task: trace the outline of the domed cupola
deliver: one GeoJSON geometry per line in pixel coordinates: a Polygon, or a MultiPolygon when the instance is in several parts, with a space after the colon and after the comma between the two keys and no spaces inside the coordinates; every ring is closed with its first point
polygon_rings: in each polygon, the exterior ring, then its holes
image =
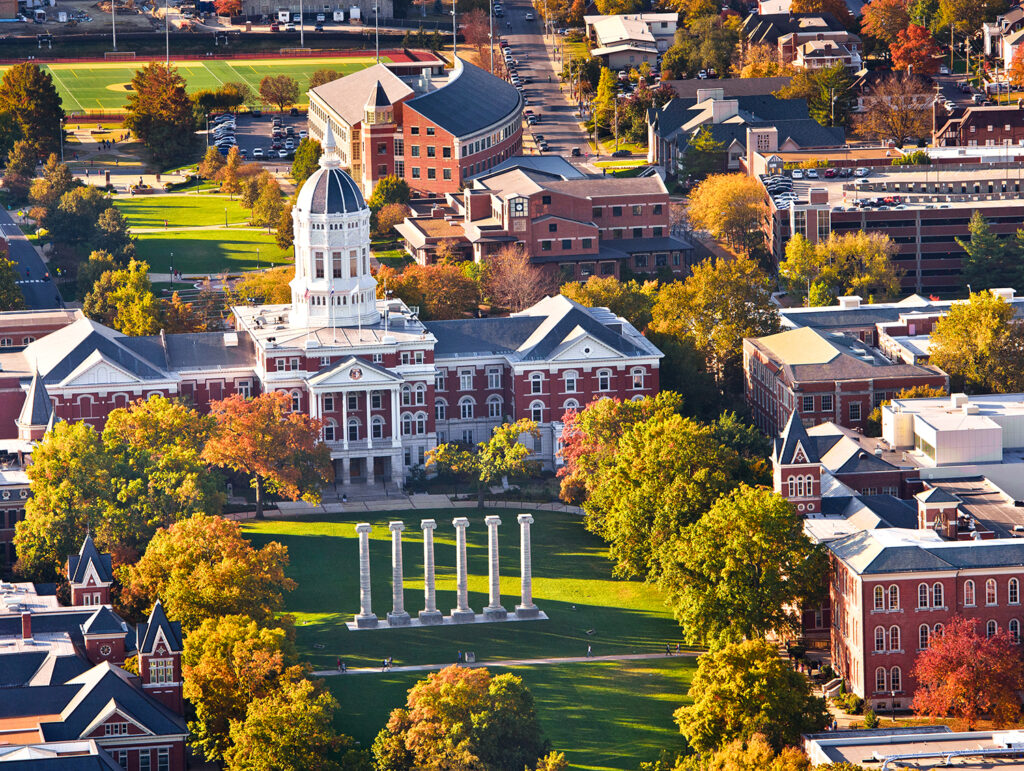
{"type": "Polygon", "coordinates": [[[292,211],[293,221],[296,274],[291,283],[292,299],[291,325],[296,328],[315,326],[350,326],[375,323],[380,318],[376,306],[376,282],[369,270],[370,211],[358,186],[340,165],[332,129],[328,124],[319,169],[307,179],[300,190],[292,211]]]}

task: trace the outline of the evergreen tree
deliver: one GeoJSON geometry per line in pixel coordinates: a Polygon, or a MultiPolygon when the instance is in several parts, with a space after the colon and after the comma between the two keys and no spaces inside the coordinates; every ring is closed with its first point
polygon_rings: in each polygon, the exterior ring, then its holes
{"type": "Polygon", "coordinates": [[[194,147],[196,140],[193,104],[187,95],[185,81],[175,67],[154,61],[136,72],[132,80],[132,89],[129,95],[124,124],[145,146],[158,166],[165,168],[185,160],[194,147]]]}
{"type": "Polygon", "coordinates": [[[691,140],[685,151],[683,164],[686,175],[699,181],[710,174],[725,171],[726,148],[725,143],[714,139],[710,129],[706,126],[702,126],[691,140]]]}
{"type": "Polygon", "coordinates": [[[979,210],[974,210],[969,225],[969,239],[956,238],[957,242],[966,253],[962,265],[963,282],[975,291],[987,288],[1009,286],[1018,286],[1024,272],[1020,265],[1022,251],[1020,247],[1024,242],[1024,232],[1011,241],[1003,241],[992,231],[986,219],[979,210]]]}
{"type": "Polygon", "coordinates": [[[20,134],[31,144],[39,156],[59,150],[62,122],[65,116],[61,100],[50,74],[44,71],[34,61],[14,65],[6,71],[0,83],[0,112],[12,115],[20,128],[20,134]]]}

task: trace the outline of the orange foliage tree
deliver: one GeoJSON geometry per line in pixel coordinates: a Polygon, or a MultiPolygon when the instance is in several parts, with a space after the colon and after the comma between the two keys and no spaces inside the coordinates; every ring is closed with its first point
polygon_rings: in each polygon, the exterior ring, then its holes
{"type": "Polygon", "coordinates": [[[894,69],[898,70],[911,71],[915,74],[922,75],[933,74],[938,71],[939,65],[938,57],[941,53],[941,49],[929,31],[925,28],[916,24],[910,24],[907,28],[898,32],[895,43],[890,46],[894,69]]]}

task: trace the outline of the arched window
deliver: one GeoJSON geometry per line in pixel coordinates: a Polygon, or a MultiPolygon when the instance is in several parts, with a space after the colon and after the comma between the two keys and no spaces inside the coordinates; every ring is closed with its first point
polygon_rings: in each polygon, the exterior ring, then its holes
{"type": "Polygon", "coordinates": [[[503,404],[503,400],[500,396],[493,395],[487,398],[487,401],[488,418],[500,419],[502,416],[503,404]]]}
{"type": "Polygon", "coordinates": [[[606,369],[597,371],[598,389],[600,391],[607,391],[611,390],[611,371],[606,369]]]}
{"type": "Polygon", "coordinates": [[[964,585],[964,606],[975,606],[975,585],[973,580],[968,579],[964,585]]]}
{"type": "Polygon", "coordinates": [[[895,692],[898,692],[902,690],[902,680],[900,667],[896,666],[891,668],[890,673],[890,689],[895,692]]]}
{"type": "Polygon", "coordinates": [[[323,426],[324,441],[329,442],[334,442],[336,438],[336,422],[333,420],[328,420],[323,426]]]}
{"type": "Polygon", "coordinates": [[[474,415],[475,401],[470,397],[464,397],[459,401],[460,415],[460,419],[473,419],[474,415]]]}
{"type": "Polygon", "coordinates": [[[1008,621],[1008,629],[1012,640],[1016,643],[1020,643],[1020,621],[1015,618],[1008,621]]]}
{"type": "Polygon", "coordinates": [[[994,620],[988,620],[986,624],[986,636],[990,638],[994,636],[998,632],[997,622],[994,620]]]}
{"type": "Polygon", "coordinates": [[[884,588],[881,586],[875,586],[873,591],[874,599],[874,610],[879,611],[884,610],[885,594],[884,588]]]}
{"type": "Polygon", "coordinates": [[[544,391],[544,377],[543,373],[535,372],[530,375],[530,394],[542,394],[544,391]]]}
{"type": "Polygon", "coordinates": [[[896,651],[901,650],[901,644],[900,627],[893,625],[889,631],[889,651],[896,651]]]}
{"type": "Polygon", "coordinates": [[[641,367],[633,367],[630,374],[631,380],[631,389],[644,389],[645,370],[641,367]]]}
{"type": "Polygon", "coordinates": [[[437,399],[435,402],[435,420],[440,421],[447,420],[447,402],[443,399],[437,399]]]}
{"type": "Polygon", "coordinates": [[[936,623],[933,628],[932,635],[934,637],[942,637],[944,633],[944,626],[940,623],[936,623]]]}
{"type": "Polygon", "coordinates": [[[986,605],[993,605],[997,604],[997,583],[995,579],[991,578],[986,581],[986,605]]]}
{"type": "Polygon", "coordinates": [[[575,411],[579,411],[579,404],[577,400],[573,399],[567,399],[563,406],[563,411],[567,412],[571,410],[575,411]]]}
{"type": "Polygon", "coordinates": [[[349,441],[358,441],[360,437],[360,421],[356,418],[350,418],[348,422],[348,435],[349,441]]]}
{"type": "Polygon", "coordinates": [[[1008,603],[1014,605],[1019,604],[1019,580],[1016,578],[1010,578],[1008,582],[1008,603]]]}
{"type": "Polygon", "coordinates": [[[874,633],[875,642],[874,647],[874,652],[884,652],[886,648],[885,647],[886,638],[885,637],[885,629],[881,626],[876,626],[874,633]]]}
{"type": "Polygon", "coordinates": [[[415,433],[418,435],[422,435],[427,433],[426,424],[427,426],[427,417],[426,413],[421,411],[416,413],[414,417],[415,423],[415,433]]]}
{"type": "Polygon", "coordinates": [[[291,394],[291,412],[297,412],[301,411],[301,393],[298,391],[293,391],[291,394]]]}
{"type": "Polygon", "coordinates": [[[401,404],[404,406],[412,406],[412,390],[410,386],[404,385],[401,390],[401,404]]]}
{"type": "Polygon", "coordinates": [[[888,598],[888,610],[898,610],[900,606],[899,597],[899,590],[898,586],[894,584],[889,587],[888,598]]]}
{"type": "Polygon", "coordinates": [[[920,583],[918,587],[918,601],[917,608],[927,608],[929,605],[929,586],[925,583],[920,583]]]}
{"type": "Polygon", "coordinates": [[[407,413],[403,415],[401,420],[402,432],[402,436],[410,436],[412,433],[412,416],[407,413]]]}
{"type": "Polygon", "coordinates": [[[805,497],[805,478],[806,477],[802,476],[797,477],[796,496],[799,498],[805,497]]]}
{"type": "Polygon", "coordinates": [[[922,624],[919,628],[919,650],[926,650],[929,646],[929,642],[930,630],[928,624],[922,624]]]}
{"type": "Polygon", "coordinates": [[[425,384],[420,383],[415,386],[415,403],[418,407],[426,404],[426,398],[427,388],[425,384]]]}
{"type": "Polygon", "coordinates": [[[788,498],[797,498],[797,477],[793,476],[790,476],[787,481],[788,487],[788,498]]]}
{"type": "Polygon", "coordinates": [[[932,606],[936,608],[944,607],[944,588],[942,584],[938,582],[933,584],[932,591],[932,606]]]}
{"type": "Polygon", "coordinates": [[[529,408],[531,419],[534,423],[539,423],[543,422],[543,415],[544,407],[543,403],[539,401],[536,401],[531,404],[529,408]]]}
{"type": "Polygon", "coordinates": [[[886,692],[886,670],[883,666],[876,669],[875,676],[875,688],[876,692],[886,692]]]}

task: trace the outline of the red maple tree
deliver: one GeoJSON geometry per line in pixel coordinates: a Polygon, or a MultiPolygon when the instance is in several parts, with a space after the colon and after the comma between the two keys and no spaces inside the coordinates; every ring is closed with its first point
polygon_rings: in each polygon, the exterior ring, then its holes
{"type": "Polygon", "coordinates": [[[1021,709],[1017,693],[1024,688],[1024,670],[1022,666],[1021,646],[1004,630],[990,637],[980,635],[977,630],[978,620],[956,616],[951,619],[941,635],[933,636],[929,647],[918,655],[914,670],[914,676],[918,684],[912,707],[919,714],[935,717],[953,716],[966,722],[970,730],[982,714],[989,713],[996,724],[1005,725],[1019,718],[1021,709]]]}
{"type": "Polygon", "coordinates": [[[890,47],[894,70],[911,71],[915,74],[922,75],[933,74],[938,72],[941,49],[929,31],[925,28],[916,24],[910,24],[905,30],[901,30],[897,33],[896,40],[890,47]]]}
{"type": "Polygon", "coordinates": [[[217,14],[221,16],[239,16],[242,12],[241,0],[214,0],[214,9],[217,14]]]}

